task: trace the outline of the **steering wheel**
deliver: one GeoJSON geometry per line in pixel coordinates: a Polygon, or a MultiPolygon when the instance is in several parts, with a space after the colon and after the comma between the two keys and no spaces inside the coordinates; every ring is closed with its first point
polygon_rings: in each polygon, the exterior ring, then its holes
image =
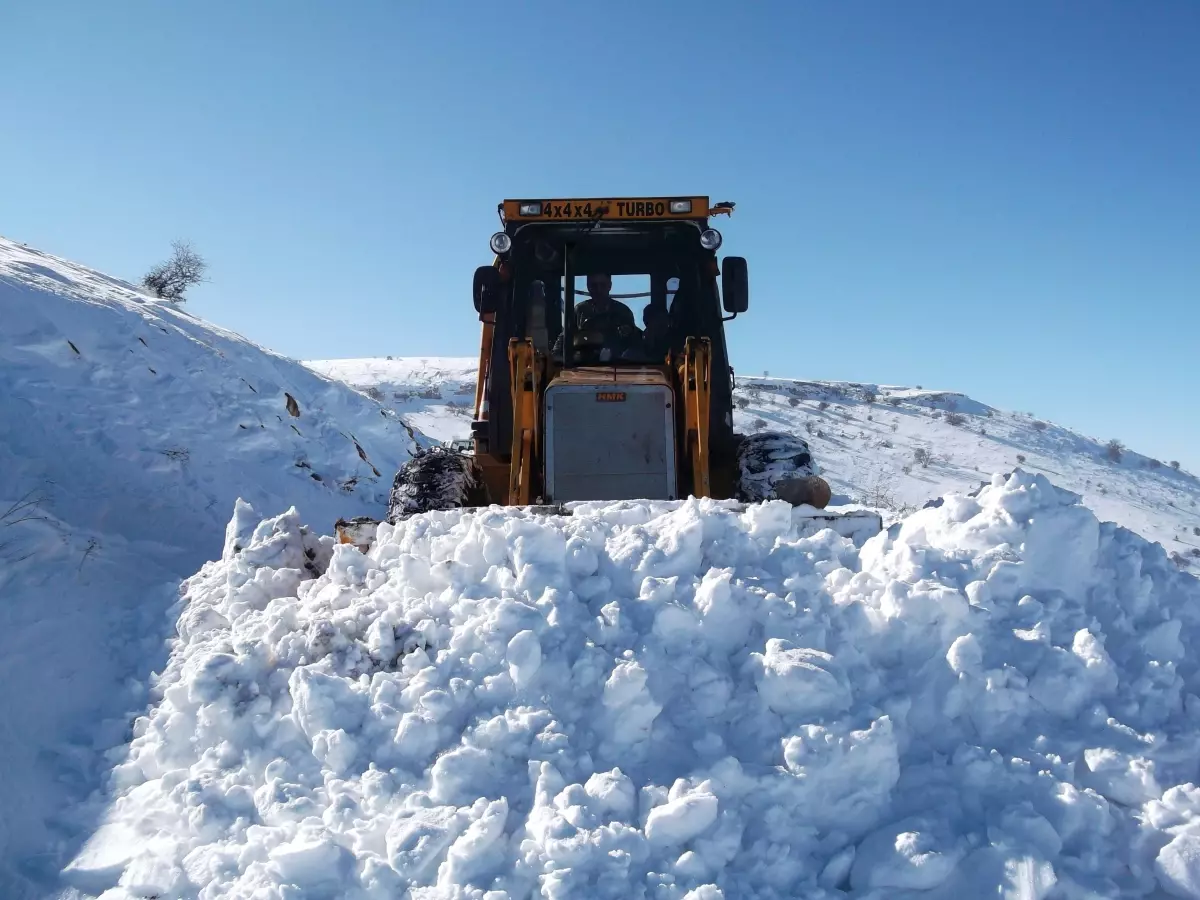
{"type": "Polygon", "coordinates": [[[576,332],[573,338],[574,349],[578,354],[596,358],[600,361],[606,362],[620,359],[623,353],[634,347],[639,346],[644,333],[634,325],[622,325],[618,327],[616,337],[610,339],[603,331],[596,329],[576,332]],[[607,359],[603,359],[605,350],[609,351],[607,359]]]}

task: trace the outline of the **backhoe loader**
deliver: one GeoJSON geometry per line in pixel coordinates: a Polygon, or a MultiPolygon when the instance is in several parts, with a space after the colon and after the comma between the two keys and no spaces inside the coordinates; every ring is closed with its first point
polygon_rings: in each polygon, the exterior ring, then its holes
{"type": "MultiPolygon", "coordinates": [[[[711,204],[706,196],[652,198],[504,200],[498,207],[502,228],[489,239],[494,261],[475,270],[471,294],[483,328],[469,453],[446,445],[419,452],[396,475],[387,517],[391,522],[432,510],[500,504],[569,514],[571,502],[638,499],[671,501],[692,496],[751,502],[782,498],[809,514],[816,524],[859,535],[880,530],[879,515],[864,510],[824,511],[831,498],[830,487],[818,474],[805,440],[785,432],[734,433],[733,373],[725,341],[725,324],[748,311],[748,263],[740,256],[716,256],[724,239],[711,220],[733,214],[734,203],[711,204]],[[593,311],[628,302],[627,315],[607,316],[608,327],[596,327],[593,311]],[[641,306],[641,327],[632,308],[641,306]]],[[[340,540],[368,545],[375,520],[339,521],[340,540]]]]}

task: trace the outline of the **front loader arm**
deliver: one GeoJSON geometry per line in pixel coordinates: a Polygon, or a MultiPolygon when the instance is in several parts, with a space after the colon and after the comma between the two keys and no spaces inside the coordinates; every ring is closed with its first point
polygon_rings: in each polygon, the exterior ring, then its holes
{"type": "Polygon", "coordinates": [[[709,448],[711,398],[711,344],[709,339],[690,337],[685,340],[680,376],[685,426],[685,450],[690,460],[693,478],[691,489],[693,495],[699,497],[712,497],[711,486],[709,448]]]}

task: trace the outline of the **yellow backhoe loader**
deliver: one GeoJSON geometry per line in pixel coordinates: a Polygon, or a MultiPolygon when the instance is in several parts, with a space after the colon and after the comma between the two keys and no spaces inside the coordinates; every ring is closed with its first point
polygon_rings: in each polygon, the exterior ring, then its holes
{"type": "MultiPolygon", "coordinates": [[[[744,257],[717,257],[723,239],[710,220],[733,213],[734,203],[712,203],[704,196],[652,198],[506,200],[498,206],[503,228],[489,239],[494,261],[475,270],[472,299],[483,327],[470,450],[445,445],[419,452],[397,474],[387,515],[389,522],[432,510],[492,505],[530,506],[565,515],[573,501],[644,499],[669,501],[695,496],[750,502],[781,498],[802,509],[819,525],[862,536],[881,530],[879,515],[865,510],[827,511],[831,488],[818,474],[805,440],[784,432],[734,433],[733,375],[725,342],[725,324],[748,310],[748,267],[744,257]]],[[[376,520],[339,521],[340,540],[368,545],[376,520]]]]}

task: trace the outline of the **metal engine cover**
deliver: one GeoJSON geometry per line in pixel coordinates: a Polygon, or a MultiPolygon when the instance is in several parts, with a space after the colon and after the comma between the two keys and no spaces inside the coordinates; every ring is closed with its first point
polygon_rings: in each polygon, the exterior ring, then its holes
{"type": "Polygon", "coordinates": [[[552,383],[545,393],[545,453],[547,501],[558,503],[580,500],[675,499],[677,492],[673,392],[668,384],[610,382],[606,384],[584,383],[552,383]]]}

